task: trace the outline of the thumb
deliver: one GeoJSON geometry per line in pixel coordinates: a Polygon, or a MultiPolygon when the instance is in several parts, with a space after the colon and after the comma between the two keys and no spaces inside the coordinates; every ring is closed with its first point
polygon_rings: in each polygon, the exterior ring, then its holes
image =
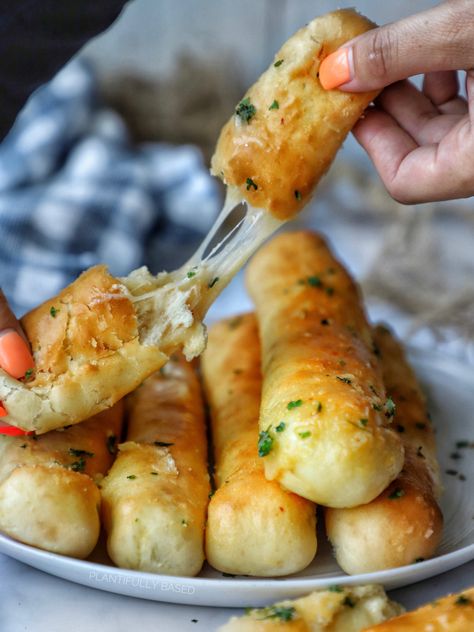
{"type": "Polygon", "coordinates": [[[398,21],[369,31],[346,43],[343,47],[323,60],[320,69],[320,80],[324,89],[340,88],[341,90],[358,92],[380,89],[394,82],[417,74],[435,71],[466,69],[474,67],[474,3],[470,0],[449,0],[433,8],[398,21]],[[341,72],[341,65],[345,67],[345,72],[341,72]]]}

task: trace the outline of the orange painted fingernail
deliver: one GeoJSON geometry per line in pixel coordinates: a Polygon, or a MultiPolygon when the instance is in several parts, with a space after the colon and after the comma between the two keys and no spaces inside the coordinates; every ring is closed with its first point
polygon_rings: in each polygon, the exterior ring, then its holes
{"type": "Polygon", "coordinates": [[[14,426],[6,425],[0,425],[0,435],[17,436],[29,436],[35,433],[32,431],[25,431],[20,428],[14,426]]]}
{"type": "Polygon", "coordinates": [[[18,379],[24,377],[27,371],[34,368],[34,362],[27,344],[20,334],[13,330],[6,330],[0,334],[0,367],[14,378],[18,379]]]}
{"type": "Polygon", "coordinates": [[[350,48],[343,48],[331,54],[322,61],[319,70],[319,77],[322,87],[326,90],[330,90],[338,87],[350,81],[351,79],[350,48]]]}

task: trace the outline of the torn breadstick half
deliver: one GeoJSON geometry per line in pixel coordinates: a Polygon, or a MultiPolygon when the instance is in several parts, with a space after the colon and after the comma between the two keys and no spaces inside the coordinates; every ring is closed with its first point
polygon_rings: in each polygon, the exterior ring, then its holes
{"type": "Polygon", "coordinates": [[[321,236],[304,231],[279,235],[257,253],[247,269],[247,285],[256,307],[262,346],[263,389],[260,416],[260,431],[271,439],[271,448],[263,458],[266,477],[279,482],[288,489],[317,503],[332,507],[350,507],[369,502],[382,492],[402,469],[404,452],[399,433],[392,428],[392,411],[390,401],[386,397],[381,372],[358,289],[346,270],[333,256],[321,236]],[[276,432],[283,421],[284,431],[276,432]]]}
{"type": "Polygon", "coordinates": [[[210,564],[222,572],[259,576],[280,576],[296,572],[306,567],[312,560],[316,552],[315,505],[285,490],[275,481],[266,481],[262,461],[258,455],[258,425],[261,388],[260,349],[256,319],[253,314],[246,314],[222,321],[212,326],[209,333],[208,346],[202,358],[202,370],[205,389],[210,409],[214,449],[216,490],[209,503],[206,533],[206,555],[210,564]]]}
{"type": "Polygon", "coordinates": [[[317,75],[320,61],[344,42],[374,25],[353,11],[343,9],[316,19],[290,39],[269,69],[252,88],[222,132],[212,164],[214,173],[221,176],[228,185],[228,195],[222,212],[198,252],[179,270],[154,276],[144,267],[121,279],[113,278],[103,265],[90,269],[59,294],[25,316],[21,322],[31,344],[37,370],[22,380],[15,380],[0,369],[0,401],[7,411],[6,423],[39,433],[79,422],[108,407],[135,388],[147,377],[164,365],[169,355],[181,349],[189,359],[201,353],[205,345],[205,330],[202,322],[209,306],[258,246],[287,219],[301,209],[346,136],[375,94],[352,94],[322,90],[317,75]],[[221,225],[242,199],[248,203],[247,215],[208,256],[205,251],[221,225]]]}
{"type": "Polygon", "coordinates": [[[318,74],[321,61],[347,41],[374,27],[372,22],[352,9],[342,9],[314,19],[290,38],[278,52],[269,68],[249,90],[237,106],[234,114],[222,130],[212,162],[212,173],[222,179],[229,187],[238,189],[242,197],[255,207],[265,208],[280,219],[288,219],[300,211],[311,195],[316,185],[328,169],[346,136],[377,93],[350,93],[333,90],[327,91],[322,88],[318,74]]]}
{"type": "Polygon", "coordinates": [[[73,428],[51,432],[39,437],[16,437],[0,436],[0,530],[16,540],[56,553],[79,558],[87,557],[96,545],[100,530],[99,510],[100,504],[100,494],[97,485],[110,467],[115,455],[115,446],[120,437],[123,413],[122,402],[73,428]]]}
{"type": "Polygon", "coordinates": [[[336,558],[343,570],[350,574],[372,572],[419,562],[433,555],[441,539],[443,519],[437,500],[440,491],[439,470],[436,454],[434,433],[426,406],[426,402],[415,375],[406,359],[401,345],[386,327],[379,326],[374,329],[374,340],[379,351],[385,386],[395,408],[394,427],[400,435],[405,448],[405,461],[402,471],[383,493],[369,504],[347,509],[329,509],[325,510],[326,532],[333,546],[336,558]]]}
{"type": "Polygon", "coordinates": [[[228,623],[219,628],[219,632],[283,632],[287,630],[294,632],[361,632],[369,626],[380,623],[403,612],[403,607],[389,599],[381,586],[375,585],[352,587],[345,587],[334,585],[328,589],[315,591],[304,597],[294,600],[286,600],[264,608],[249,609],[243,617],[232,617],[228,623]]]}
{"type": "Polygon", "coordinates": [[[130,397],[129,423],[127,441],[119,447],[119,455],[101,486],[104,525],[107,532],[107,549],[112,560],[120,567],[170,575],[191,576],[198,573],[204,561],[204,526],[210,488],[207,466],[207,450],[204,411],[199,382],[193,366],[176,353],[161,371],[153,375],[130,397]]]}

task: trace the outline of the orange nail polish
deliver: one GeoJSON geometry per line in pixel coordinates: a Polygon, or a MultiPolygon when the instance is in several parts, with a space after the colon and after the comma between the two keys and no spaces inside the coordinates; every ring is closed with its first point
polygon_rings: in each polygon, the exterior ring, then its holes
{"type": "Polygon", "coordinates": [[[32,431],[25,431],[19,428],[14,426],[4,425],[0,425],[0,435],[17,436],[28,436],[34,434],[32,431]]]}
{"type": "Polygon", "coordinates": [[[18,379],[24,377],[26,372],[34,367],[34,362],[29,349],[24,339],[15,330],[6,330],[0,337],[0,367],[14,378],[18,379]]]}
{"type": "Polygon", "coordinates": [[[331,54],[322,61],[319,70],[319,77],[322,87],[326,90],[330,90],[338,87],[350,81],[351,79],[350,48],[343,48],[331,54]]]}

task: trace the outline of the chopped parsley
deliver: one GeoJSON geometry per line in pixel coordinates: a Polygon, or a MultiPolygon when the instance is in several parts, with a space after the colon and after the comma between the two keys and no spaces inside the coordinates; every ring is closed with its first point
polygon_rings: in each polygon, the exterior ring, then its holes
{"type": "Polygon", "coordinates": [[[26,381],[30,381],[33,377],[33,375],[34,371],[32,367],[25,372],[24,379],[26,381]]]}
{"type": "Polygon", "coordinates": [[[294,197],[295,195],[296,200],[300,201],[302,199],[302,195],[300,191],[299,190],[295,190],[294,193],[294,197]]]}
{"type": "Polygon", "coordinates": [[[82,457],[93,457],[94,453],[81,449],[68,448],[70,449],[68,451],[71,456],[82,457]]]}
{"type": "Polygon", "coordinates": [[[130,480],[135,480],[137,478],[136,475],[132,474],[130,476],[129,474],[126,478],[130,480]]]}
{"type": "Polygon", "coordinates": [[[70,464],[69,469],[76,472],[83,472],[85,468],[86,463],[85,459],[82,455],[78,460],[70,464]]]}
{"type": "Polygon", "coordinates": [[[151,470],[150,475],[157,476],[158,476],[158,472],[152,471],[151,470]]]}
{"type": "Polygon", "coordinates": [[[174,443],[159,441],[153,441],[154,445],[158,447],[166,447],[173,446],[174,444],[174,443]]]}
{"type": "Polygon", "coordinates": [[[26,449],[27,445],[28,444],[22,444],[20,447],[20,448],[25,449],[26,449]]]}
{"type": "Polygon", "coordinates": [[[417,557],[414,561],[414,563],[420,563],[426,560],[425,559],[424,557],[417,557]]]}
{"type": "Polygon", "coordinates": [[[287,406],[287,410],[291,410],[295,408],[300,407],[303,403],[304,402],[300,399],[296,400],[295,400],[288,402],[287,406]]]}
{"type": "Polygon", "coordinates": [[[311,437],[311,432],[309,431],[306,431],[298,433],[300,438],[304,439],[309,437],[310,435],[311,437]]]}
{"type": "Polygon", "coordinates": [[[405,491],[404,490],[400,488],[396,488],[388,497],[390,499],[397,499],[402,497],[405,495],[405,491]]]}
{"type": "Polygon", "coordinates": [[[469,446],[469,441],[466,440],[456,441],[456,448],[459,449],[468,448],[469,446]]]}
{"type": "Polygon", "coordinates": [[[191,270],[187,272],[187,278],[191,278],[195,276],[196,274],[196,272],[192,270],[191,270]]]}
{"type": "Polygon", "coordinates": [[[471,599],[468,597],[462,594],[458,596],[455,602],[455,605],[463,605],[461,606],[467,605],[471,603],[471,599]]]}
{"type": "Polygon", "coordinates": [[[324,318],[325,319],[321,319],[320,324],[324,326],[328,326],[330,323],[328,319],[324,318]]]}
{"type": "Polygon", "coordinates": [[[341,593],[343,592],[343,588],[339,585],[335,584],[337,585],[332,585],[328,587],[328,591],[337,593],[341,593]]]}
{"type": "Polygon", "coordinates": [[[391,397],[389,396],[386,401],[385,404],[385,415],[387,418],[391,418],[395,415],[396,407],[395,403],[391,397]]]}
{"type": "Polygon", "coordinates": [[[322,403],[319,400],[316,405],[316,412],[319,413],[322,411],[323,407],[322,403]]]}
{"type": "Polygon", "coordinates": [[[189,523],[188,522],[186,519],[182,519],[181,522],[182,525],[186,527],[187,527],[189,523]]]}
{"type": "Polygon", "coordinates": [[[270,431],[271,425],[267,429],[259,433],[258,444],[257,443],[258,451],[258,457],[264,457],[268,455],[272,449],[274,440],[269,431],[270,431]]]}
{"type": "Polygon", "coordinates": [[[342,382],[350,385],[351,383],[352,385],[352,380],[349,378],[345,376],[336,376],[336,380],[337,379],[342,382]]]}
{"type": "Polygon", "coordinates": [[[343,605],[353,608],[355,607],[355,603],[351,597],[350,596],[346,596],[343,601],[343,605]]]}
{"type": "Polygon", "coordinates": [[[281,64],[284,62],[284,59],[280,59],[278,60],[274,63],[274,67],[278,67],[282,65],[281,64]]]}
{"type": "Polygon", "coordinates": [[[359,422],[363,427],[367,426],[369,420],[367,419],[369,418],[361,418],[360,420],[359,418],[359,422]]]}
{"type": "Polygon", "coordinates": [[[275,99],[269,107],[269,110],[278,110],[279,108],[279,102],[276,100],[275,99]]]}
{"type": "Polygon", "coordinates": [[[210,499],[214,496],[216,492],[214,491],[216,490],[213,490],[209,492],[208,497],[210,499]]]}
{"type": "Polygon", "coordinates": [[[117,451],[116,443],[117,439],[115,435],[111,435],[107,437],[106,442],[106,446],[108,451],[111,455],[115,455],[117,451]]]}
{"type": "Polygon", "coordinates": [[[219,281],[219,277],[214,277],[210,283],[208,284],[208,288],[213,288],[215,284],[219,281]]]}
{"type": "Polygon", "coordinates": [[[246,190],[249,191],[252,187],[254,191],[258,191],[258,185],[249,177],[247,177],[246,182],[246,190]]]}
{"type": "Polygon", "coordinates": [[[444,471],[446,474],[452,476],[456,476],[458,475],[458,471],[453,469],[448,469],[444,471]]]}
{"type": "Polygon", "coordinates": [[[60,310],[56,308],[53,306],[51,306],[50,311],[50,315],[54,318],[55,318],[57,314],[60,310]]]}
{"type": "Polygon", "coordinates": [[[318,276],[314,275],[313,276],[309,276],[307,279],[308,284],[312,287],[320,287],[322,286],[322,282],[320,278],[318,276]]]}
{"type": "Polygon", "coordinates": [[[267,608],[262,611],[262,614],[265,613],[264,619],[278,619],[281,621],[287,622],[293,620],[296,613],[295,607],[289,606],[280,606],[276,605],[267,608]]]}
{"type": "Polygon", "coordinates": [[[327,287],[326,286],[325,291],[328,296],[332,296],[333,295],[335,290],[334,289],[333,287],[327,287]]]}
{"type": "Polygon", "coordinates": [[[276,428],[275,427],[276,432],[281,432],[285,429],[286,425],[284,421],[281,421],[276,428]]]}
{"type": "Polygon", "coordinates": [[[250,102],[250,97],[246,97],[239,103],[235,111],[236,115],[244,122],[248,124],[255,114],[256,110],[255,106],[250,102]]]}
{"type": "Polygon", "coordinates": [[[373,403],[372,406],[373,410],[378,411],[382,411],[382,405],[377,403],[373,403]]]}

